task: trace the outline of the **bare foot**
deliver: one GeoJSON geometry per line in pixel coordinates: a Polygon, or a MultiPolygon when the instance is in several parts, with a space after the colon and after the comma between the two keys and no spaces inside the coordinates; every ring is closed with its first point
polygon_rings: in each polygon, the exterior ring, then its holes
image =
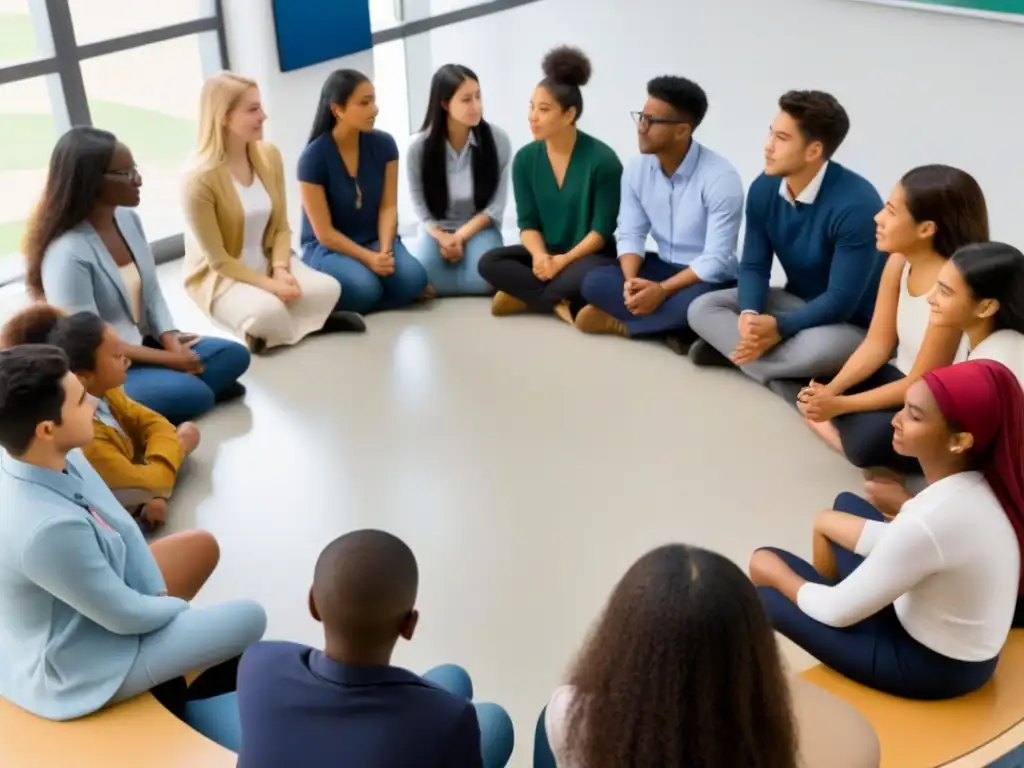
{"type": "Polygon", "coordinates": [[[199,446],[201,435],[197,425],[191,422],[184,422],[177,429],[178,438],[185,456],[189,455],[199,446]]]}
{"type": "Polygon", "coordinates": [[[804,422],[808,427],[813,432],[832,449],[840,454],[844,454],[840,435],[837,429],[831,421],[817,422],[804,418],[804,422]]]}
{"type": "Polygon", "coordinates": [[[167,515],[167,503],[166,499],[160,498],[156,498],[144,505],[139,519],[152,528],[156,528],[165,524],[167,515]]]}
{"type": "Polygon", "coordinates": [[[904,503],[914,497],[903,485],[890,479],[879,478],[866,481],[865,487],[866,496],[873,506],[887,518],[893,518],[898,514],[904,503]]]}
{"type": "Polygon", "coordinates": [[[905,478],[900,472],[883,467],[871,467],[863,470],[862,474],[865,480],[882,480],[897,483],[903,485],[905,478]]]}

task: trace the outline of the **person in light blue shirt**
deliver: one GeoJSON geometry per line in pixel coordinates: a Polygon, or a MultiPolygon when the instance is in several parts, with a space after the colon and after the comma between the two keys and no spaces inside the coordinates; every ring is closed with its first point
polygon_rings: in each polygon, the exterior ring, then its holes
{"type": "Polygon", "coordinates": [[[743,188],[739,175],[728,161],[692,139],[707,112],[709,102],[701,86],[682,77],[662,76],[648,82],[648,98],[643,111],[635,114],[640,152],[623,175],[617,237],[618,265],[595,269],[585,277],[581,291],[588,304],[576,318],[577,329],[590,333],[610,333],[628,337],[663,336],[673,349],[682,354],[692,339],[687,320],[688,307],[699,295],[734,285],[738,268],[736,253],[743,208],[743,188]],[[645,252],[648,235],[657,243],[658,253],[645,252]]]}
{"type": "Polygon", "coordinates": [[[80,449],[92,440],[95,405],[78,378],[70,372],[66,353],[53,346],[25,344],[0,352],[0,580],[0,696],[38,716],[54,720],[73,720],[150,690],[160,699],[158,688],[179,680],[185,693],[180,712],[184,715],[188,699],[207,672],[186,689],[181,678],[190,671],[213,670],[237,657],[263,634],[267,620],[263,609],[252,601],[238,601],[196,609],[187,602],[198,585],[188,589],[172,573],[188,553],[160,541],[151,551],[133,519],[86,461],[80,449]]]}

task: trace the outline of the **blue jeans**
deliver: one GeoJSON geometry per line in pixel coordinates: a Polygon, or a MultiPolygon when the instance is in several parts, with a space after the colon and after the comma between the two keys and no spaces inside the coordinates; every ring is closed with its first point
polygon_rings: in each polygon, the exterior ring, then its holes
{"type": "Polygon", "coordinates": [[[486,253],[503,245],[501,233],[493,227],[488,227],[475,235],[464,244],[462,261],[455,263],[449,263],[442,258],[438,241],[426,232],[417,240],[412,249],[413,255],[424,265],[430,282],[438,297],[466,295],[487,295],[492,293],[492,288],[480,275],[478,269],[479,260],[486,253]]]}
{"type": "Polygon", "coordinates": [[[193,348],[203,363],[204,371],[199,376],[160,366],[134,365],[129,368],[124,390],[130,398],[159,413],[175,425],[197,418],[212,409],[217,401],[227,395],[250,365],[251,356],[246,347],[234,341],[216,337],[203,337],[193,348]]]}
{"type": "MultiPolygon", "coordinates": [[[[650,315],[637,317],[626,308],[623,294],[625,279],[620,266],[616,265],[593,269],[584,278],[581,290],[586,302],[614,317],[625,325],[631,337],[637,337],[670,334],[684,334],[690,332],[687,315],[691,303],[701,295],[730,286],[725,284],[698,282],[670,296],[650,315]]],[[[662,261],[654,252],[645,255],[637,277],[656,282],[667,280],[682,271],[686,267],[662,261]]]]}
{"type": "MultiPolygon", "coordinates": [[[[994,673],[999,658],[977,662],[961,661],[944,656],[919,643],[903,627],[892,604],[856,624],[840,628],[821,623],[801,611],[799,607],[774,587],[758,587],[759,595],[775,630],[790,639],[824,664],[857,683],[896,696],[914,699],[931,700],[953,698],[973,691],[982,686],[994,673]]],[[[834,509],[874,521],[884,521],[883,516],[869,503],[853,494],[843,493],[835,500],[834,509]]],[[[800,576],[813,583],[830,584],[811,564],[788,552],[769,547],[800,576]]],[[[839,576],[837,583],[845,579],[864,561],[863,557],[832,543],[832,549],[839,576]]]]}
{"type": "MultiPolygon", "coordinates": [[[[241,743],[241,732],[237,706],[237,693],[230,693],[212,698],[188,702],[186,706],[185,719],[191,727],[226,748],[237,752],[241,743]]],[[[481,749],[484,768],[504,768],[508,763],[514,748],[514,731],[512,721],[504,708],[492,703],[475,703],[475,707],[481,735],[481,749]]],[[[436,667],[421,677],[449,692],[472,701],[473,693],[471,678],[462,667],[450,664],[436,667]]]]}
{"type": "MultiPolygon", "coordinates": [[[[303,251],[303,260],[307,265],[336,279],[342,285],[342,293],[336,309],[350,311],[362,314],[393,309],[407,305],[416,300],[424,291],[428,283],[427,271],[408,251],[400,240],[396,239],[393,248],[395,263],[394,274],[385,277],[379,276],[355,258],[339,254],[314,241],[308,244],[303,251]]],[[[378,242],[365,245],[373,251],[379,247],[378,242]]]]}

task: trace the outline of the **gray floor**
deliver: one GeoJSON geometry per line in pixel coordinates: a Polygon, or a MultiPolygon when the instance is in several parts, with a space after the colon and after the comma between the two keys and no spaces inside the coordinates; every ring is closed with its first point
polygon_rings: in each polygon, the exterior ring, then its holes
{"type": "MultiPolygon", "coordinates": [[[[256,360],[244,380],[250,390],[244,402],[223,407],[202,420],[203,441],[172,504],[170,531],[199,526],[213,531],[223,546],[222,564],[198,600],[203,604],[245,595],[263,602],[270,616],[269,637],[319,644],[319,629],[305,609],[315,556],[331,538],[358,527],[382,527],[404,538],[417,554],[421,567],[420,626],[414,641],[399,646],[395,662],[418,670],[447,660],[462,663],[473,675],[479,698],[500,701],[516,722],[518,745],[513,765],[528,766],[533,723],[616,580],[638,555],[662,542],[683,541],[716,549],[743,565],[753,547],[771,543],[809,555],[811,520],[840,491],[861,489],[860,473],[817,441],[782,400],[730,371],[697,369],[662,346],[608,337],[586,337],[551,317],[492,318],[484,299],[453,299],[405,311],[371,316],[363,336],[321,337],[256,360]]],[[[178,263],[161,267],[169,301],[184,330],[213,331],[180,289],[178,263]]],[[[788,646],[785,654],[796,669],[808,665],[808,658],[788,646]]]]}

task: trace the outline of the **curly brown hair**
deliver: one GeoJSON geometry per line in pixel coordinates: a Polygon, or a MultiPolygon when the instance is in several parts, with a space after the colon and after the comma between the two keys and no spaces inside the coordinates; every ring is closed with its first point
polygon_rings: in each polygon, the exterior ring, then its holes
{"type": "Polygon", "coordinates": [[[771,625],[752,584],[737,566],[720,555],[695,547],[676,544],[659,547],[640,558],[620,580],[568,678],[575,691],[568,719],[568,749],[574,764],[589,768],[797,768],[797,740],[788,687],[771,625]]]}

